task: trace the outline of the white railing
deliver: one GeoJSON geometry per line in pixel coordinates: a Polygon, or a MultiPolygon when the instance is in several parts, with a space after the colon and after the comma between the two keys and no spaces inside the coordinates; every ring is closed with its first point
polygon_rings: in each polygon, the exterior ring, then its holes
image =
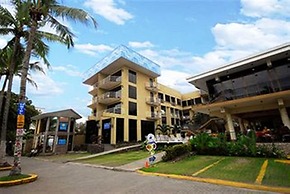
{"type": "Polygon", "coordinates": [[[100,99],[116,98],[120,98],[121,96],[121,90],[120,90],[116,92],[110,91],[112,92],[107,92],[97,97],[100,99]]]}

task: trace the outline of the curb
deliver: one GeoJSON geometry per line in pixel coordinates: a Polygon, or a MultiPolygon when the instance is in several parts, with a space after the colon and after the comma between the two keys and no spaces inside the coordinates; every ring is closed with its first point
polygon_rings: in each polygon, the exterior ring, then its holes
{"type": "Polygon", "coordinates": [[[2,171],[11,170],[12,168],[12,166],[8,166],[6,167],[0,167],[0,171],[2,171]]]}
{"type": "Polygon", "coordinates": [[[220,185],[229,186],[233,187],[250,189],[255,190],[268,191],[282,193],[290,193],[290,188],[282,187],[274,187],[270,186],[258,185],[246,183],[237,182],[224,180],[215,179],[205,178],[194,177],[178,175],[170,174],[156,173],[146,172],[139,170],[135,171],[143,175],[159,176],[164,177],[176,179],[193,181],[200,182],[215,184],[220,185]]]}
{"type": "Polygon", "coordinates": [[[0,187],[14,186],[17,185],[29,183],[35,181],[38,177],[38,175],[34,174],[27,174],[31,176],[26,178],[16,180],[8,181],[0,181],[0,187]]]}

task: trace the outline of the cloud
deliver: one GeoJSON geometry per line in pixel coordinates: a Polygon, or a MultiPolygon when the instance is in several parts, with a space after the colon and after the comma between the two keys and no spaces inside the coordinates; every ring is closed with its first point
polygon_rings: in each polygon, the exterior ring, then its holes
{"type": "Polygon", "coordinates": [[[196,89],[193,85],[189,84],[186,80],[186,77],[188,77],[192,74],[181,72],[179,72],[175,70],[162,70],[161,72],[161,76],[157,78],[159,83],[160,83],[169,87],[174,88],[183,93],[186,93],[190,91],[196,90],[196,89]]]}
{"type": "Polygon", "coordinates": [[[113,49],[113,48],[107,45],[102,44],[98,45],[94,45],[89,43],[87,44],[77,44],[73,47],[77,50],[82,53],[83,53],[94,56],[95,55],[98,53],[112,51],[113,49]]]}
{"type": "Polygon", "coordinates": [[[2,38],[0,38],[0,47],[1,49],[6,46],[7,42],[7,40],[2,38]]]}
{"type": "MultiPolygon", "coordinates": [[[[50,77],[46,74],[44,74],[37,72],[31,72],[31,74],[30,78],[37,84],[37,88],[33,86],[27,82],[27,89],[26,89],[28,98],[29,97],[30,99],[32,95],[33,96],[50,97],[54,97],[65,92],[63,90],[65,83],[57,82],[55,81],[50,77]]],[[[19,91],[20,84],[20,79],[19,77],[15,77],[13,83],[13,92],[14,90],[17,94],[19,91]]]]}
{"type": "Polygon", "coordinates": [[[259,17],[257,18],[266,17],[289,17],[290,15],[290,1],[288,0],[241,0],[241,6],[242,4],[241,13],[246,16],[253,17],[259,17]]]}
{"type": "Polygon", "coordinates": [[[263,50],[263,49],[272,47],[276,45],[281,44],[290,39],[290,22],[281,20],[270,19],[266,18],[262,18],[252,23],[237,23],[217,24],[212,28],[212,32],[215,38],[217,45],[218,49],[239,50],[247,50],[251,52],[254,52],[258,50],[263,50]]]}
{"type": "MultiPolygon", "coordinates": [[[[83,4],[87,7],[91,8],[96,14],[100,15],[106,19],[118,25],[122,25],[125,24],[126,21],[132,19],[133,17],[133,15],[121,8],[119,8],[117,7],[117,3],[112,0],[88,0],[83,4]]],[[[119,4],[123,5],[126,3],[123,1],[118,1],[119,4]]]]}
{"type": "Polygon", "coordinates": [[[150,48],[155,46],[149,41],[141,42],[132,42],[134,41],[128,43],[130,47],[135,48],[150,48]]]}
{"type": "Polygon", "coordinates": [[[77,77],[82,77],[82,75],[83,73],[78,71],[76,67],[72,65],[67,65],[65,66],[56,66],[52,67],[52,70],[55,71],[59,71],[64,73],[70,76],[77,77]]]}

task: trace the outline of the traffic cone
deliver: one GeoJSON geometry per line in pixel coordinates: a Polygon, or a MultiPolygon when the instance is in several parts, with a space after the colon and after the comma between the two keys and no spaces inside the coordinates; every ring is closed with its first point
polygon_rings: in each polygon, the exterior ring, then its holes
{"type": "Polygon", "coordinates": [[[149,162],[147,160],[145,163],[145,168],[148,168],[149,166],[149,162]]]}

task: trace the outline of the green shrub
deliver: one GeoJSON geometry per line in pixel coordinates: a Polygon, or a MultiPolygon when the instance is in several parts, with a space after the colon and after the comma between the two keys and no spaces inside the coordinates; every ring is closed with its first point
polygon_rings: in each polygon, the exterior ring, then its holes
{"type": "Polygon", "coordinates": [[[263,145],[258,145],[257,148],[257,156],[259,157],[263,157],[270,158],[268,157],[275,158],[281,158],[285,157],[285,155],[284,151],[276,147],[274,143],[271,146],[267,145],[269,146],[263,145]]]}
{"type": "Polygon", "coordinates": [[[165,153],[165,154],[162,158],[163,161],[168,161],[173,160],[183,155],[188,154],[190,153],[191,149],[191,145],[189,144],[178,144],[180,145],[175,145],[171,147],[166,148],[165,153]]]}
{"type": "Polygon", "coordinates": [[[192,146],[192,150],[198,154],[215,155],[226,155],[227,151],[226,138],[225,134],[220,134],[216,137],[212,137],[208,134],[206,133],[203,133],[196,135],[195,138],[191,139],[190,142],[192,146]]]}

